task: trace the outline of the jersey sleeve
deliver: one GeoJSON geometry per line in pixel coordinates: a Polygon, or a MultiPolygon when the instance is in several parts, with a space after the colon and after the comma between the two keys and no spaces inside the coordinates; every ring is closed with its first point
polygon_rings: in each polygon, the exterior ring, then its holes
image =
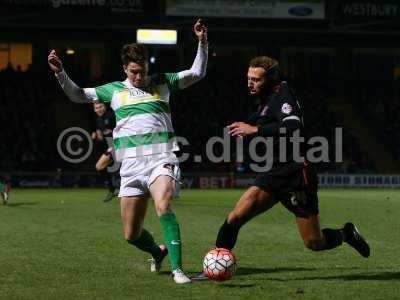
{"type": "Polygon", "coordinates": [[[75,82],[70,79],[65,70],[60,71],[62,72],[56,73],[55,74],[55,75],[60,85],[69,99],[73,102],[78,103],[90,103],[96,100],[97,100],[97,96],[96,96],[93,88],[90,88],[84,89],[78,86],[75,82]]]}
{"type": "Polygon", "coordinates": [[[93,90],[88,89],[85,92],[91,93],[97,101],[105,103],[110,103],[113,97],[114,93],[122,90],[126,88],[122,82],[111,82],[113,83],[108,83],[94,88],[93,90]]]}
{"type": "Polygon", "coordinates": [[[275,120],[275,122],[266,125],[258,126],[258,134],[262,136],[275,136],[280,134],[280,128],[284,128],[286,129],[285,133],[290,135],[292,133],[296,130],[302,127],[302,124],[300,108],[293,94],[289,88],[286,84],[282,84],[281,88],[279,92],[274,94],[271,100],[271,112],[275,120]]]}
{"type": "Polygon", "coordinates": [[[175,73],[165,73],[164,76],[169,89],[171,92],[175,91],[179,89],[184,89],[197,82],[206,76],[207,63],[208,59],[208,42],[199,42],[197,52],[194,60],[192,65],[190,69],[185,70],[175,73]]]}
{"type": "Polygon", "coordinates": [[[282,123],[289,121],[296,121],[301,123],[301,117],[300,108],[293,94],[285,83],[283,83],[280,92],[274,95],[274,99],[272,108],[272,112],[276,118],[277,122],[282,123]]]}
{"type": "Polygon", "coordinates": [[[178,73],[165,73],[164,76],[165,83],[166,83],[168,87],[171,92],[177,91],[179,88],[179,78],[178,73]]]}

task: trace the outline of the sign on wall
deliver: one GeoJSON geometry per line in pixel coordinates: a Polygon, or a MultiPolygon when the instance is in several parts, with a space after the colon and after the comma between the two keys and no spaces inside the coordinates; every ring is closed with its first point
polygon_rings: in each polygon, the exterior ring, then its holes
{"type": "Polygon", "coordinates": [[[399,16],[400,12],[400,4],[398,1],[388,0],[383,0],[381,1],[341,1],[337,8],[336,15],[341,18],[348,19],[389,19],[394,18],[399,16]]]}
{"type": "Polygon", "coordinates": [[[166,5],[166,15],[175,16],[193,16],[216,17],[256,18],[309,19],[325,19],[325,2],[321,0],[309,1],[298,1],[294,0],[290,1],[246,0],[218,0],[214,1],[206,0],[167,0],[166,5]]]}

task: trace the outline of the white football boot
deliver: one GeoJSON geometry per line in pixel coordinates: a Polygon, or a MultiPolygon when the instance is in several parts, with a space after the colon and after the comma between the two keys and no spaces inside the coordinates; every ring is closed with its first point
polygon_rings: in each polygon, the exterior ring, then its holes
{"type": "Polygon", "coordinates": [[[181,269],[177,269],[172,272],[173,280],[178,284],[184,284],[191,283],[191,279],[186,275],[185,274],[181,269]]]}

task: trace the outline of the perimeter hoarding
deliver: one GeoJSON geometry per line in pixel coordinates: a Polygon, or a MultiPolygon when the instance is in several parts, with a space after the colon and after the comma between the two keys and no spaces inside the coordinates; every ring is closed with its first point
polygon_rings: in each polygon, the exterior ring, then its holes
{"type": "Polygon", "coordinates": [[[260,18],[283,19],[325,19],[325,2],[321,0],[311,1],[279,1],[257,0],[247,0],[243,1],[239,0],[214,1],[204,0],[166,0],[166,15],[173,16],[192,16],[236,18],[260,18]]]}

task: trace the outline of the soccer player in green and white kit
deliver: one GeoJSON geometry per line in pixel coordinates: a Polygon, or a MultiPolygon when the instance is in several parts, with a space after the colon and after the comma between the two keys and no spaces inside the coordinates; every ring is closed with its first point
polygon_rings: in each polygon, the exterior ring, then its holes
{"type": "Polygon", "coordinates": [[[8,181],[2,176],[0,176],[0,194],[2,198],[3,205],[5,205],[7,204],[9,200],[9,196],[11,188],[10,184],[6,182],[8,181]]]}
{"type": "Polygon", "coordinates": [[[120,170],[121,180],[120,192],[121,202],[121,215],[125,238],[129,243],[152,255],[151,271],[159,271],[163,258],[169,253],[173,279],[177,284],[190,283],[190,278],[186,276],[182,270],[182,256],[180,230],[177,219],[171,208],[171,202],[177,191],[176,183],[179,172],[178,161],[173,151],[178,151],[178,146],[175,140],[171,119],[169,101],[169,95],[173,90],[185,88],[205,77],[208,55],[207,29],[200,18],[194,26],[194,31],[199,41],[197,54],[191,68],[177,73],[167,73],[148,76],[148,56],[145,46],[138,44],[129,44],[122,47],[121,57],[124,71],[128,78],[122,82],[114,82],[93,88],[80,88],[69,78],[63,68],[60,60],[54,50],[48,55],[48,61],[65,93],[73,102],[86,103],[92,103],[97,101],[110,104],[111,108],[115,111],[117,123],[113,133],[113,137],[116,159],[122,162],[120,170]],[[143,224],[147,208],[149,195],[153,198],[162,229],[166,246],[156,244],[151,233],[143,228],[143,224]]]}

